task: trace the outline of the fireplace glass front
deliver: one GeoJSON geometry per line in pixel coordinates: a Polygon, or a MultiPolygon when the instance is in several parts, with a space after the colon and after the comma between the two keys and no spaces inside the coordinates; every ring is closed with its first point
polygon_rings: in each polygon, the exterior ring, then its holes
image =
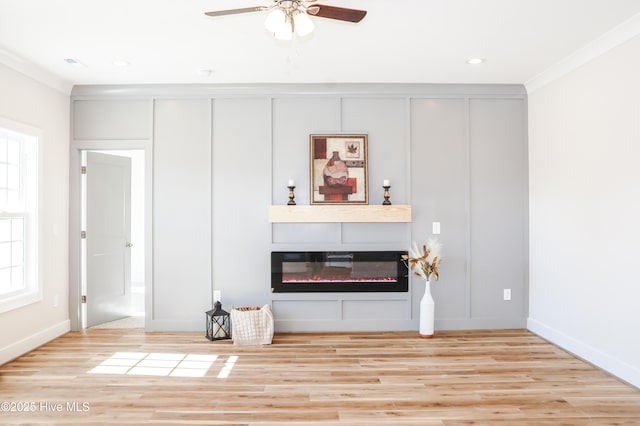
{"type": "Polygon", "coordinates": [[[277,293],[298,292],[408,292],[408,270],[400,257],[407,252],[389,251],[331,251],[329,252],[272,252],[271,259],[272,291],[277,293]]]}

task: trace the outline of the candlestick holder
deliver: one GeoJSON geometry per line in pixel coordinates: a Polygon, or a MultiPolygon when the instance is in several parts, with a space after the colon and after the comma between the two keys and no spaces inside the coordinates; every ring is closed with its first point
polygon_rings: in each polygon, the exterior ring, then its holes
{"type": "Polygon", "coordinates": [[[295,196],[294,193],[295,186],[288,186],[289,192],[289,200],[287,204],[288,205],[296,205],[296,203],[294,199],[295,196]]]}
{"type": "Polygon", "coordinates": [[[390,194],[389,192],[390,186],[383,186],[384,190],[384,200],[382,204],[383,205],[390,205],[392,204],[389,199],[390,199],[390,194]]]}

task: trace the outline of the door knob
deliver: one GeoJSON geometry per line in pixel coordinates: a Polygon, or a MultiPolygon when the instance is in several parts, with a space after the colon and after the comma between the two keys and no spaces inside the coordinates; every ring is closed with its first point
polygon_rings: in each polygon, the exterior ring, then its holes
{"type": "Polygon", "coordinates": [[[131,248],[133,245],[132,243],[128,242],[127,241],[126,246],[127,248],[131,248]]]}

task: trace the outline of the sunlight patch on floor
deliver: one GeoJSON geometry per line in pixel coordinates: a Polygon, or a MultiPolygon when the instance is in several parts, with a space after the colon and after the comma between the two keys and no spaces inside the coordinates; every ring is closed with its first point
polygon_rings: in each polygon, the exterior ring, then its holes
{"type": "Polygon", "coordinates": [[[229,356],[224,366],[220,371],[217,377],[218,378],[227,378],[234,367],[236,362],[238,358],[238,356],[229,356]]]}
{"type": "MultiPolygon", "coordinates": [[[[118,352],[89,371],[90,374],[132,375],[151,376],[194,377],[204,377],[217,359],[219,355],[164,353],[118,352]]],[[[217,377],[222,378],[228,377],[239,356],[229,356],[217,377]]]]}

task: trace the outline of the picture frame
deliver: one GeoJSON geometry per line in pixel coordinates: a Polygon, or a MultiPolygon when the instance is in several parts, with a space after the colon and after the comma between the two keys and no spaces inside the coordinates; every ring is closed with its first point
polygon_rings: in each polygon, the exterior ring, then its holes
{"type": "Polygon", "coordinates": [[[368,134],[310,134],[310,204],[368,204],[368,164],[367,160],[368,146],[368,134]]]}

